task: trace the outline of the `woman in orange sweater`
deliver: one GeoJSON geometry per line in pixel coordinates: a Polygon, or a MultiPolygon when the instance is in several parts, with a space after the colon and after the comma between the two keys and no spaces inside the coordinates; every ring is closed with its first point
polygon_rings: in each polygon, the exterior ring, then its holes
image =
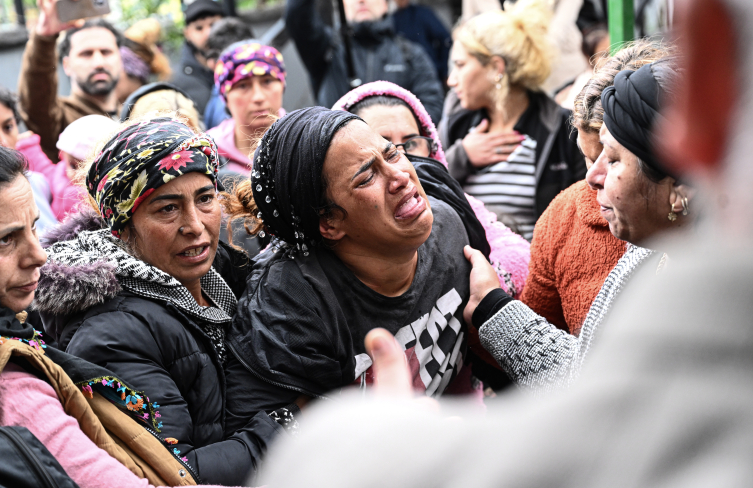
{"type": "MultiPolygon", "coordinates": [[[[600,213],[595,193],[583,179],[563,191],[549,205],[536,224],[532,242],[528,276],[521,301],[549,322],[577,336],[590,307],[608,275],[625,251],[627,244],[612,235],[607,222],[600,213]]],[[[641,40],[631,44],[617,53],[598,70],[576,98],[572,124],[578,129],[578,144],[585,157],[586,165],[590,168],[603,149],[599,139],[599,131],[603,123],[603,112],[600,99],[602,91],[613,84],[615,75],[623,70],[634,70],[671,54],[667,46],[645,40],[641,40]]]]}

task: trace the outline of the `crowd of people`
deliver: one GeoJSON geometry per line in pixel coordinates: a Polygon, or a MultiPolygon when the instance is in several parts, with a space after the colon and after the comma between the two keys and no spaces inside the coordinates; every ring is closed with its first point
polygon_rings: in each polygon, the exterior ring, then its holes
{"type": "Polygon", "coordinates": [[[24,53],[17,94],[0,90],[0,390],[0,485],[101,486],[531,486],[742,485],[751,477],[750,312],[751,221],[740,211],[750,205],[750,139],[746,133],[751,101],[753,9],[745,0],[688,0],[679,5],[673,34],[610,47],[604,23],[573,14],[583,2],[530,0],[473,7],[449,33],[430,8],[405,1],[344,0],[344,25],[338,31],[325,22],[313,0],[287,0],[284,22],[308,73],[319,105],[286,112],[282,104],[288,82],[284,56],[212,0],[188,3],[180,65],[172,70],[159,48],[159,24],[147,18],[122,33],[102,18],[63,23],[53,0],[38,0],[39,16],[24,53]],[[57,96],[57,63],[71,79],[71,95],[57,96]],[[563,40],[575,29],[583,39],[581,53],[563,40]]]}

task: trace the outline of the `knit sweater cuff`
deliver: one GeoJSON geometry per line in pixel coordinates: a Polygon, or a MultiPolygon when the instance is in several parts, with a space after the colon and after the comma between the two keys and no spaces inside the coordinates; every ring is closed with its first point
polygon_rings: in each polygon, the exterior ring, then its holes
{"type": "Polygon", "coordinates": [[[478,330],[489,320],[506,305],[513,300],[505,291],[500,288],[498,288],[489,292],[481,301],[475,310],[472,316],[472,325],[478,330]]]}

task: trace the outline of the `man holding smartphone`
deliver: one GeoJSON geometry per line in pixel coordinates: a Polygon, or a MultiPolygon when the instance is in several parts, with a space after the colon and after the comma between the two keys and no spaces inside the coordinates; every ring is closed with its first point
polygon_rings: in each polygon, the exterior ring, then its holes
{"type": "Polygon", "coordinates": [[[119,109],[115,91],[115,87],[122,71],[122,62],[120,56],[121,34],[104,19],[80,20],[69,23],[61,22],[58,12],[61,5],[56,5],[56,0],[38,0],[39,16],[36,27],[32,32],[23,56],[18,87],[22,118],[29,129],[40,136],[42,149],[52,161],[57,161],[56,143],[61,132],[73,121],[84,116],[94,114],[116,117],[119,109]],[[57,92],[57,64],[55,60],[55,47],[58,35],[66,30],[65,36],[59,45],[59,58],[65,72],[71,79],[71,95],[66,97],[58,97],[57,92]]]}

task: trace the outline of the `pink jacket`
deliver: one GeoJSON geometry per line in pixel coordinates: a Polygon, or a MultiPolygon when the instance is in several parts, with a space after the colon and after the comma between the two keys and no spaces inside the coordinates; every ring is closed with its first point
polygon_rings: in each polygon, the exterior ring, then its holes
{"type": "Polygon", "coordinates": [[[16,145],[16,149],[22,153],[28,161],[30,170],[43,174],[49,183],[52,196],[51,208],[56,218],[61,220],[82,201],[87,197],[84,189],[73,184],[68,177],[65,162],[53,164],[43,151],[40,145],[40,135],[34,134],[28,137],[19,140],[16,145]]]}
{"type": "Polygon", "coordinates": [[[76,420],[66,414],[53,388],[46,382],[26,372],[19,366],[9,362],[0,374],[0,426],[21,426],[29,429],[59,462],[69,476],[82,488],[152,488],[148,481],[138,477],[103,450],[97,447],[81,430],[76,420]]]}
{"type": "Polygon", "coordinates": [[[236,148],[234,136],[235,121],[231,118],[225,120],[217,126],[206,132],[213,137],[217,145],[219,154],[228,159],[228,164],[222,169],[245,175],[249,175],[252,164],[252,160],[248,156],[236,148]]]}
{"type": "MultiPolygon", "coordinates": [[[[230,118],[225,120],[217,126],[207,131],[207,134],[211,135],[217,144],[219,154],[228,160],[228,164],[221,169],[244,175],[250,175],[252,164],[252,160],[249,155],[245,154],[238,149],[235,144],[235,135],[234,133],[236,125],[234,119],[230,118]]],[[[287,112],[281,107],[278,113],[278,117],[284,116],[287,112]]]]}
{"type": "MultiPolygon", "coordinates": [[[[496,271],[502,288],[515,298],[519,298],[523,290],[528,273],[528,264],[530,260],[530,243],[498,221],[495,214],[487,210],[482,202],[466,194],[467,198],[477,217],[483,226],[491,249],[490,260],[496,271]]],[[[439,161],[446,167],[448,166],[436,128],[428,113],[417,97],[407,90],[387,81],[377,81],[365,84],[347,93],[331,108],[335,110],[347,110],[360,101],[370,96],[385,95],[401,99],[408,104],[419,121],[422,135],[435,140],[437,149],[429,156],[439,161]]]]}

